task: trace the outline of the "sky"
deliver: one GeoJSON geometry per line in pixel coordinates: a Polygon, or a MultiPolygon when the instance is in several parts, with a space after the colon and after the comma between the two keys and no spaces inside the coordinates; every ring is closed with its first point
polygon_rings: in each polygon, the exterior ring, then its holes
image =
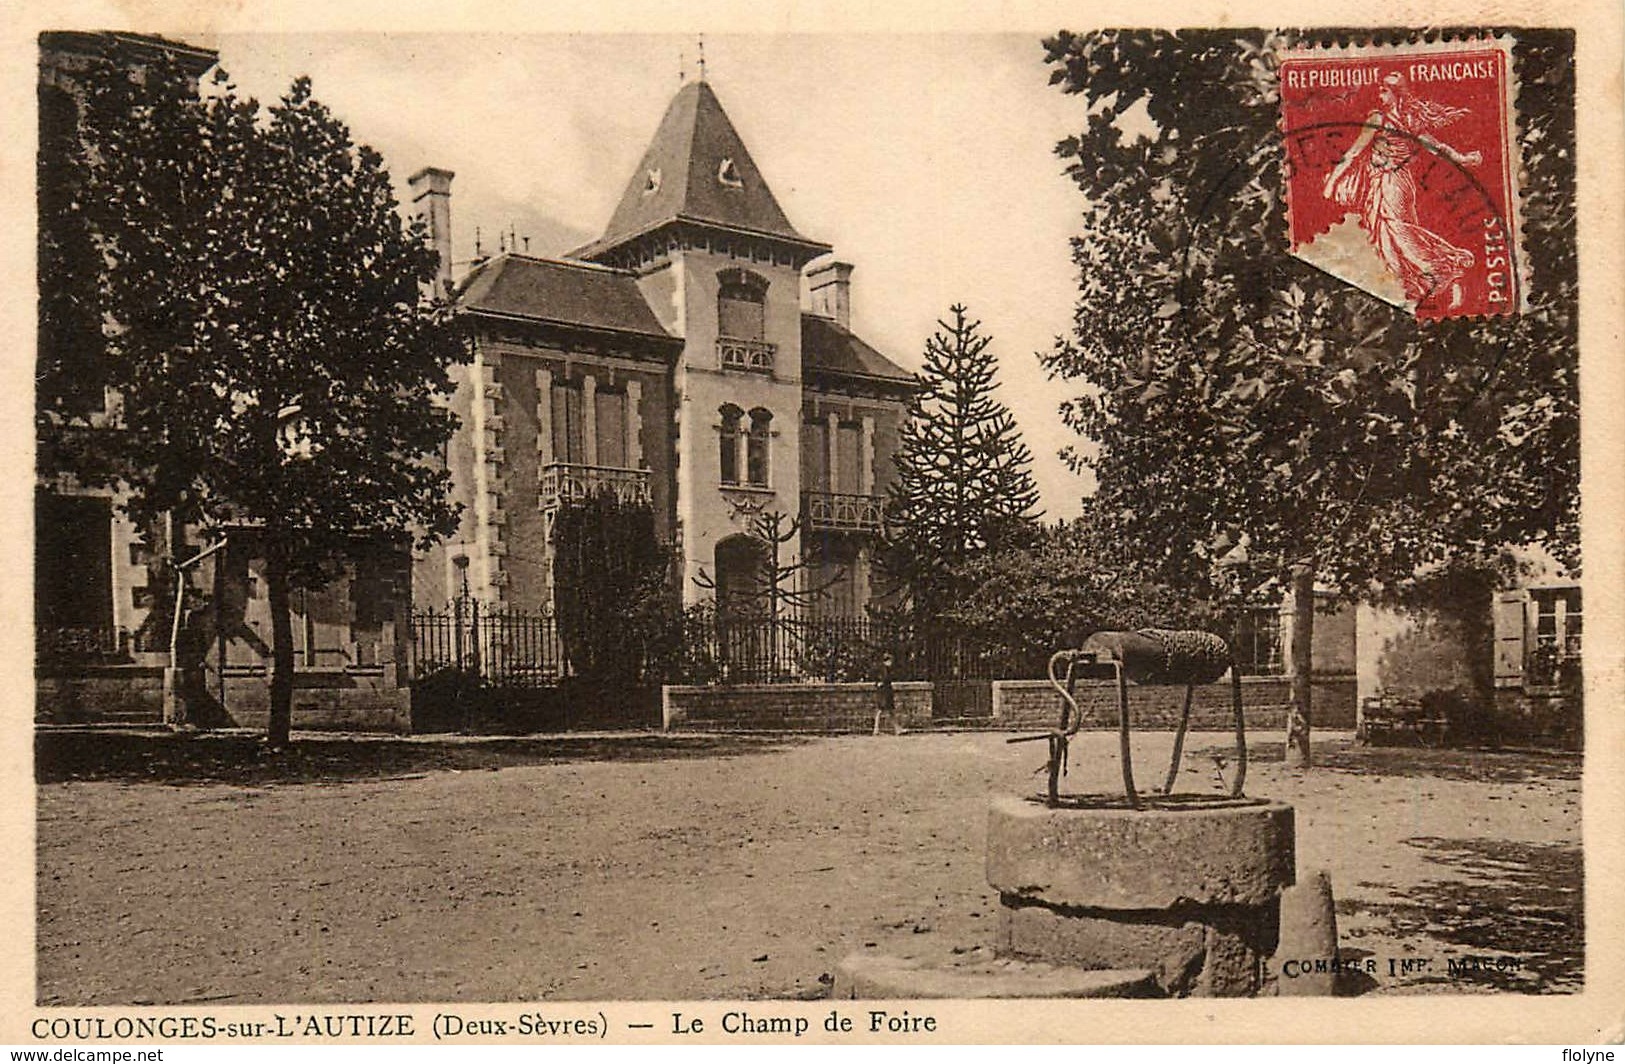
{"type": "MultiPolygon", "coordinates": [[[[980,321],[999,359],[1000,392],[1029,445],[1047,519],[1075,516],[1087,484],[1058,458],[1059,448],[1078,439],[1061,424],[1057,409],[1072,385],[1048,378],[1036,356],[1069,329],[1076,287],[1068,240],[1078,232],[1085,201],[1053,152],[1056,141],[1083,128],[1084,103],[1050,86],[1039,35],[704,35],[708,79],[791,222],[804,235],[833,245],[836,257],[853,264],[853,330],[902,366],[917,369],[926,340],[956,301],[980,321]]],[[[530,254],[558,256],[599,236],[683,76],[697,77],[698,39],[692,35],[219,34],[207,39],[240,91],[271,103],[302,73],[357,140],[381,151],[404,200],[405,178],[426,165],[452,170],[453,259],[460,265],[473,256],[476,226],[486,253],[497,251],[499,232],[514,231],[530,254]]]]}

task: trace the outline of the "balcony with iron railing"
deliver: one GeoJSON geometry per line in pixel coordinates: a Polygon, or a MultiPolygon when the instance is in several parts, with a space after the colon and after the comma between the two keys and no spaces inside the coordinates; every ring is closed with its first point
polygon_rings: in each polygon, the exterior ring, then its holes
{"type": "Polygon", "coordinates": [[[552,510],[559,506],[587,500],[606,490],[612,493],[622,504],[649,504],[651,500],[650,470],[555,462],[543,466],[539,476],[539,499],[542,510],[552,510]]]}
{"type": "Polygon", "coordinates": [[[759,340],[722,337],[716,341],[721,368],[768,374],[773,373],[776,348],[774,344],[759,340]]]}
{"type": "Polygon", "coordinates": [[[817,491],[803,492],[802,506],[806,526],[814,530],[878,532],[881,528],[885,499],[879,495],[817,491]]]}

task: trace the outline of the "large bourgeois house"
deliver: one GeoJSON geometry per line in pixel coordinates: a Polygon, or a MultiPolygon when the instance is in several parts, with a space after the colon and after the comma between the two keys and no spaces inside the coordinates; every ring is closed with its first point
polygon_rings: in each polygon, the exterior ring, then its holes
{"type": "Polygon", "coordinates": [[[603,490],[653,506],[658,534],[676,549],[683,602],[718,598],[723,607],[754,577],[769,546],[758,533],[762,516],[781,515],[782,528],[800,518],[800,544],[791,543],[817,612],[861,615],[874,592],[871,551],[913,377],[853,333],[849,319],[851,266],[829,258],[830,246],[802,235],[790,222],[708,82],[684,85],[672,101],[600,239],[560,260],[510,253],[483,259],[454,282],[450,266],[450,173],[430,167],[412,177],[412,197],[441,253],[443,279],[472,328],[474,355],[454,399],[463,424],[448,453],[464,518],[458,536],[417,561],[413,597],[420,603],[443,602],[464,590],[481,600],[527,611],[548,608],[552,598],[550,527],[560,507],[603,490]]]}
{"type": "MultiPolygon", "coordinates": [[[[913,377],[851,332],[848,266],[792,226],[708,83],[679,90],[599,241],[561,259],[506,253],[476,261],[458,278],[451,268],[451,173],[429,167],[412,177],[412,209],[425,214],[443,263],[441,281],[469,325],[473,351],[452,400],[462,423],[445,454],[464,517],[454,537],[410,562],[391,547],[363,553],[328,587],[294,595],[295,725],[407,728],[412,606],[435,608],[465,594],[488,606],[539,614],[552,604],[551,528],[561,508],[605,490],[652,507],[657,534],[673,548],[683,603],[738,597],[755,578],[767,551],[758,518],[777,514],[799,541],[780,545],[800,563],[797,578],[820,589],[810,609],[828,615],[860,615],[875,593],[871,554],[913,377]]],[[[212,601],[203,692],[214,720],[258,727],[268,704],[270,610],[252,532],[133,526],[120,514],[117,490],[82,487],[69,475],[42,478],[36,504],[37,717],[46,721],[155,720],[179,711],[164,689],[172,658],[175,562],[183,563],[193,602],[212,601]]],[[[198,76],[215,62],[214,52],[156,38],[118,34],[48,34],[41,38],[41,101],[66,129],[76,122],[72,73],[91,55],[139,65],[160,54],[181,60],[198,76]]],[[[78,376],[86,428],[116,431],[117,396],[78,376]]]]}

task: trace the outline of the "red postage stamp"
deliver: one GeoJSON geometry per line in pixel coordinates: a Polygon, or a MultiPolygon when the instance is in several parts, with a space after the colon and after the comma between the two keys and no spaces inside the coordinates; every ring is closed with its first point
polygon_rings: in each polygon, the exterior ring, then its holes
{"type": "Polygon", "coordinates": [[[1516,314],[1524,308],[1525,284],[1520,268],[1516,87],[1509,39],[1495,38],[1394,45],[1299,49],[1283,56],[1280,71],[1291,252],[1309,263],[1388,302],[1409,308],[1420,319],[1516,314]]]}

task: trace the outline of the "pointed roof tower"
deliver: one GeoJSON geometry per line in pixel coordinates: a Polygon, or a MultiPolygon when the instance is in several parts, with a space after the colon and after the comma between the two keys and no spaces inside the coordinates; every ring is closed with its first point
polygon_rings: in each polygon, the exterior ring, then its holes
{"type": "Polygon", "coordinates": [[[829,246],[800,235],[788,220],[710,85],[702,80],[686,84],[672,100],[638,168],[633,175],[601,239],[575,252],[574,257],[604,261],[616,250],[671,227],[684,225],[727,232],[770,241],[794,250],[803,262],[829,250],[829,246]]]}

